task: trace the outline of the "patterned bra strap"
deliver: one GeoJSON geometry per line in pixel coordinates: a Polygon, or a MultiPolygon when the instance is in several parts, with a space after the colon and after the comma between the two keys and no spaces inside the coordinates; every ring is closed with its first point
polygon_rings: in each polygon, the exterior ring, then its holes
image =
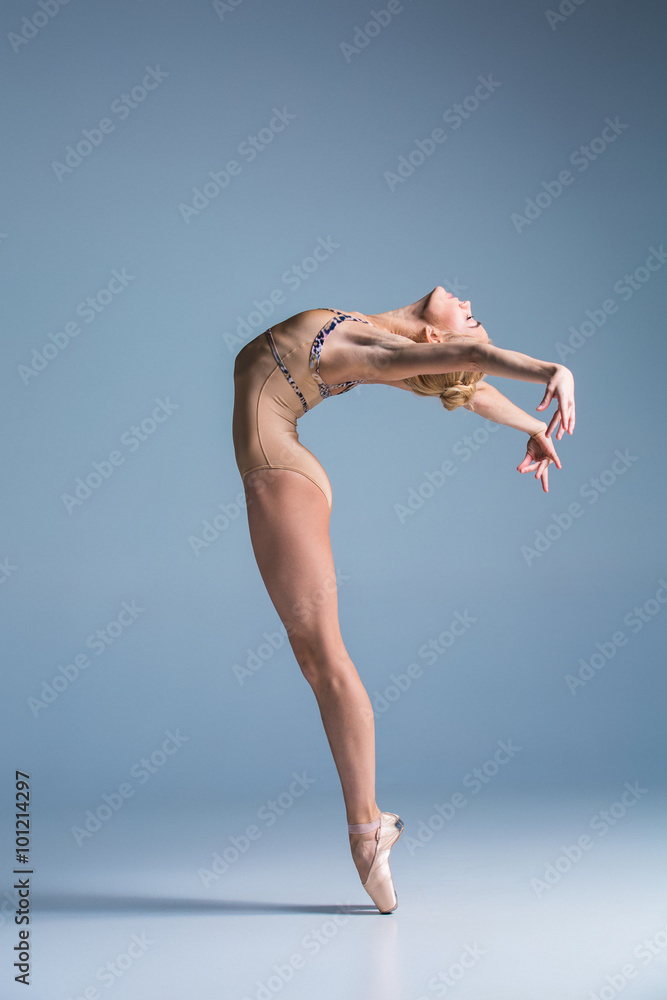
{"type": "Polygon", "coordinates": [[[309,359],[309,365],[311,373],[319,388],[321,395],[325,398],[331,395],[331,389],[343,388],[343,392],[354,387],[364,380],[357,380],[327,385],[321,377],[319,370],[319,361],[321,349],[326,338],[333,330],[337,324],[345,320],[353,320],[370,324],[370,321],[360,319],[342,311],[328,307],[322,307],[327,311],[334,313],[334,317],[319,331],[312,344],[309,359]]]}
{"type": "Polygon", "coordinates": [[[305,399],[280,357],[277,350],[271,328],[268,328],[265,332],[275,359],[278,365],[288,381],[295,391],[301,402],[304,412],[308,412],[309,408],[305,399]]]}
{"type": "Polygon", "coordinates": [[[349,313],[337,309],[333,309],[329,307],[323,307],[322,306],[323,310],[330,311],[336,314],[337,317],[336,322],[340,322],[342,319],[346,319],[366,323],[372,325],[369,320],[363,320],[358,317],[353,316],[349,313]]]}

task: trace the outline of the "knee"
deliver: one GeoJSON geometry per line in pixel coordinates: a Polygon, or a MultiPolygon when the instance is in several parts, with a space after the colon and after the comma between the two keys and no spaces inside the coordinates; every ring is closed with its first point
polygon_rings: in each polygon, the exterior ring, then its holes
{"type": "Polygon", "coordinates": [[[333,647],[330,642],[325,642],[322,636],[315,633],[294,632],[290,636],[290,644],[303,675],[314,689],[321,688],[324,684],[343,683],[355,669],[342,641],[333,647]]]}
{"type": "Polygon", "coordinates": [[[308,676],[313,674],[322,658],[324,645],[322,636],[313,631],[304,631],[300,629],[294,629],[288,632],[290,644],[296,659],[303,673],[308,676]]]}

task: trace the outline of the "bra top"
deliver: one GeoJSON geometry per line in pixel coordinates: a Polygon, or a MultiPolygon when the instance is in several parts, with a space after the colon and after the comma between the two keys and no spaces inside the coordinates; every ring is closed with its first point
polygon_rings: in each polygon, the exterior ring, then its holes
{"type": "Polygon", "coordinates": [[[322,347],[327,337],[339,323],[345,320],[354,320],[372,325],[369,321],[360,319],[342,311],[333,309],[326,309],[336,315],[322,328],[316,336],[311,347],[309,359],[310,371],[319,388],[320,393],[323,398],[329,397],[334,389],[340,389],[345,392],[366,380],[363,379],[333,384],[326,384],[320,376],[319,367],[319,360],[322,347]]]}

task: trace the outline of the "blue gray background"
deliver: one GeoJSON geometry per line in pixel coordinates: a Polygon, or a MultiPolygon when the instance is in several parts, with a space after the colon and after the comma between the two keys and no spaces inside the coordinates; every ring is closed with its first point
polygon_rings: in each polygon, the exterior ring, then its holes
{"type": "MultiPolygon", "coordinates": [[[[1,208],[3,481],[3,799],[10,804],[14,767],[32,774],[37,842],[47,869],[49,842],[81,861],[71,830],[177,729],[189,739],[154,770],[125,809],[126,822],[149,822],[171,806],[190,815],[212,801],[223,824],[229,810],[271,799],[305,768],[343,821],[342,795],[312,692],[301,675],[254,563],[231,438],[233,360],[242,344],[270,324],[304,309],[325,306],[376,313],[413,302],[439,283],[468,299],[496,344],[569,365],[577,381],[577,431],[557,445],[564,468],[550,472],[550,493],[515,470],[525,453],[525,435],[385,386],[365,386],[320,406],[299,421],[299,435],[327,469],[334,491],[331,525],[343,636],[377,710],[378,802],[404,794],[450,796],[466,773],[494,754],[498,740],[514,740],[522,752],[495,780],[499,795],[613,795],[638,779],[658,796],[665,783],[664,653],[667,589],[664,527],[663,406],[665,274],[664,12],[659,4],[565,3],[557,20],[539,3],[396,2],[361,36],[379,4],[245,1],[233,4],[74,1],[25,25],[44,6],[7,0],[1,13],[4,176],[1,208]],[[429,659],[423,651],[458,615],[472,624],[429,659]],[[117,620],[124,603],[139,610],[111,628],[100,656],[86,644],[89,636],[117,620]],[[115,451],[89,495],[73,504],[65,498],[115,451]],[[447,135],[428,157],[413,152],[438,127],[447,135]],[[232,159],[240,165],[223,189],[210,182],[232,159]],[[494,80],[494,91],[482,102],[471,99],[481,78],[494,80]],[[414,168],[400,183],[387,179],[406,159],[414,168]],[[289,120],[281,132],[266,132],[278,109],[289,120]],[[618,123],[613,142],[599,142],[608,119],[618,123]],[[572,179],[556,198],[554,180],[568,168],[572,179]],[[330,251],[313,267],[313,250],[324,243],[330,251]],[[448,458],[452,474],[429,486],[448,458]],[[259,136],[260,151],[248,155],[248,136],[259,136]],[[97,296],[95,319],[82,305],[97,296]],[[67,668],[88,652],[88,667],[67,668]]],[[[531,414],[543,395],[539,385],[489,379],[531,414]]],[[[111,847],[110,828],[98,834],[88,889],[111,847]]]]}

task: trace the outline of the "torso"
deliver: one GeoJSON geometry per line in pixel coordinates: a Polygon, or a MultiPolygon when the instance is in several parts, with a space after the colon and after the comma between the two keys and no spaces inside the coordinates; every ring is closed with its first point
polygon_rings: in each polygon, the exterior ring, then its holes
{"type": "MultiPolygon", "coordinates": [[[[323,343],[319,359],[319,370],[322,378],[328,385],[355,380],[362,381],[366,384],[382,384],[410,390],[403,380],[389,381],[378,378],[364,377],[364,350],[372,340],[376,340],[384,335],[376,330],[365,315],[357,311],[340,310],[357,318],[340,322],[323,343]]],[[[312,342],[333,315],[331,311],[322,309],[310,309],[297,314],[271,326],[276,342],[293,346],[306,341],[312,342]]],[[[392,339],[397,335],[386,333],[392,339]]]]}

